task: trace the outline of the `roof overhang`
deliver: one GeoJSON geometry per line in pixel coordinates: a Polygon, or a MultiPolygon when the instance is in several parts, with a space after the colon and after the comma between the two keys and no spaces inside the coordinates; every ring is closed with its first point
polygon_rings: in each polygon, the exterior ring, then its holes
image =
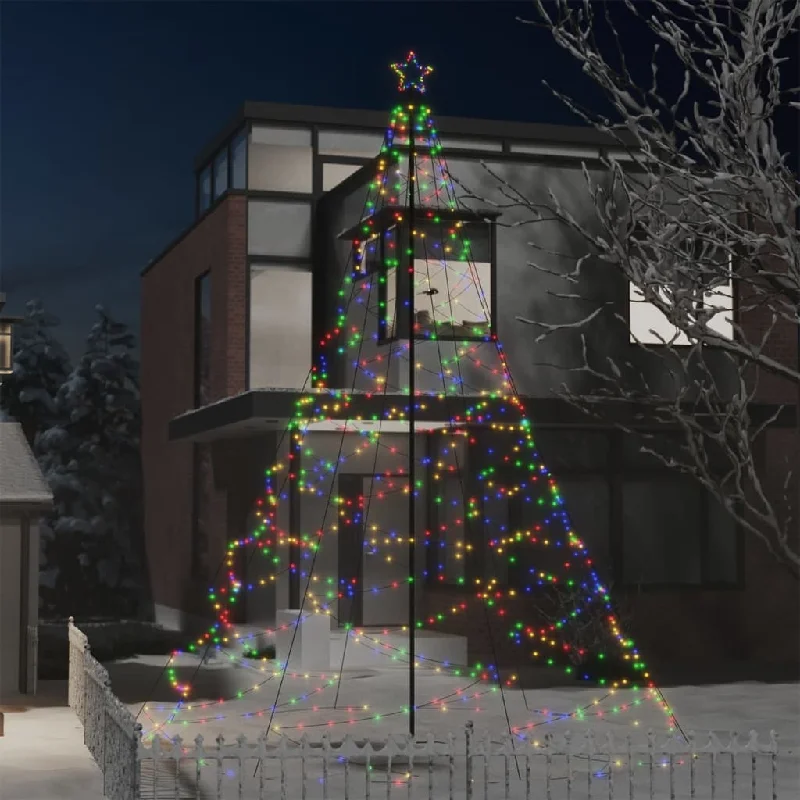
{"type": "MultiPolygon", "coordinates": [[[[179,415],[169,422],[169,440],[210,441],[225,438],[250,435],[283,429],[290,420],[329,420],[345,422],[355,420],[370,422],[382,421],[397,423],[405,420],[409,406],[409,397],[403,394],[378,394],[364,391],[255,389],[179,415]]],[[[466,409],[478,402],[486,402],[490,414],[492,404],[504,402],[499,399],[478,397],[470,398],[426,394],[417,397],[414,420],[422,428],[448,423],[454,418],[458,419],[466,409]]],[[[476,417],[473,421],[480,424],[482,418],[476,417]]]]}
{"type": "Polygon", "coordinates": [[[40,517],[47,514],[52,510],[53,504],[53,498],[39,497],[34,499],[21,499],[13,498],[0,500],[0,517],[7,519],[12,518],[25,518],[40,517]]]}
{"type": "MultiPolygon", "coordinates": [[[[401,394],[379,394],[362,391],[327,390],[291,390],[266,388],[252,390],[179,415],[169,422],[169,440],[207,442],[283,430],[290,420],[330,420],[330,430],[360,430],[383,421],[382,431],[400,430],[407,424],[408,396],[401,394]]],[[[508,422],[505,411],[508,399],[488,396],[460,397],[437,395],[422,395],[417,397],[415,416],[416,429],[420,431],[467,421],[465,411],[470,410],[469,425],[477,425],[508,422]]],[[[611,406],[597,418],[587,416],[562,399],[521,397],[520,401],[533,425],[576,427],[606,427],[617,424],[646,428],[654,427],[641,407],[624,408],[619,405],[611,406]]],[[[794,427],[797,414],[795,408],[753,404],[749,410],[755,423],[774,418],[770,425],[777,427],[794,427]]]]}
{"type": "MultiPolygon", "coordinates": [[[[397,221],[398,215],[404,219],[408,218],[410,207],[401,205],[383,207],[373,214],[363,219],[357,224],[341,232],[337,238],[348,241],[359,241],[370,234],[385,230],[397,221]]],[[[482,222],[496,220],[500,215],[497,210],[483,209],[476,210],[463,208],[451,209],[420,206],[415,209],[416,217],[416,223],[420,225],[436,221],[447,222],[482,222]]]]}

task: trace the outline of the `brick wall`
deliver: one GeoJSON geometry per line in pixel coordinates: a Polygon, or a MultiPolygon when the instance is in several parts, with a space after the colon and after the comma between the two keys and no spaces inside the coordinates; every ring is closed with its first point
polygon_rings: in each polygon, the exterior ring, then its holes
{"type": "MultiPolygon", "coordinates": [[[[190,611],[202,603],[206,586],[206,576],[190,576],[192,509],[192,443],[168,441],[168,424],[172,418],[194,407],[194,313],[195,279],[208,270],[211,274],[211,401],[245,390],[246,316],[246,198],[241,195],[229,194],[147,270],[142,279],[141,336],[142,450],[147,558],[155,603],[190,611]]],[[[209,541],[209,562],[215,564],[226,533],[226,499],[224,490],[217,486],[210,504],[211,529],[222,537],[222,542],[209,541]]]]}

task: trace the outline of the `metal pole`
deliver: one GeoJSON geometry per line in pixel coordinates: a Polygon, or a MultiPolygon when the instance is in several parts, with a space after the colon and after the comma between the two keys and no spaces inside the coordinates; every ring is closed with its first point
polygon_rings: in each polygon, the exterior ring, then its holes
{"type": "Polygon", "coordinates": [[[409,493],[408,577],[409,582],[409,733],[415,736],[415,640],[416,610],[415,555],[416,546],[415,491],[415,340],[414,336],[415,316],[414,271],[415,267],[414,248],[415,190],[415,119],[412,115],[420,111],[416,103],[409,105],[408,135],[409,139],[408,174],[408,215],[407,219],[408,231],[408,308],[407,313],[409,342],[408,347],[408,383],[409,405],[408,413],[409,431],[408,457],[409,493]]]}

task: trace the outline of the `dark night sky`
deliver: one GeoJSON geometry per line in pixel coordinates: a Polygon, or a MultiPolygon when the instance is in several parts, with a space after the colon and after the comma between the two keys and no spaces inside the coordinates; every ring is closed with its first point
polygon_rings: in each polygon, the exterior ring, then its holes
{"type": "Polygon", "coordinates": [[[192,221],[194,157],[246,99],[389,110],[395,98],[394,81],[386,65],[413,49],[436,68],[429,97],[434,113],[568,124],[576,120],[540,83],[543,76],[584,101],[595,95],[570,59],[555,46],[547,33],[514,20],[517,15],[532,17],[532,4],[525,2],[309,2],[8,2],[0,3],[2,16],[0,89],[2,93],[1,186],[2,241],[0,286],[9,296],[8,312],[20,312],[28,298],[39,297],[62,318],[64,343],[75,355],[80,349],[98,302],[138,329],[139,271],[192,221]]]}

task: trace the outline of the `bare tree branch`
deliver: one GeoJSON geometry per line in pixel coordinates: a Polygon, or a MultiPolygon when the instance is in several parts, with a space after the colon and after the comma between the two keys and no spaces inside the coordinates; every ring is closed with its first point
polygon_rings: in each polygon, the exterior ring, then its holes
{"type": "Polygon", "coordinates": [[[583,179],[593,210],[591,220],[578,219],[565,200],[550,190],[546,204],[533,202],[485,163],[500,199],[477,198],[534,226],[554,220],[586,244],[584,256],[544,251],[533,236],[533,270],[563,279],[571,291],[550,295],[584,303],[579,318],[557,324],[521,319],[541,329],[535,341],[561,333],[580,334],[582,363],[564,368],[567,375],[591,376],[592,391],[576,393],[567,379],[557,392],[581,412],[600,417],[616,404],[640,409],[642,416],[680,433],[681,448],[668,454],[646,446],[643,450],[701,483],[752,537],[757,539],[796,576],[800,576],[796,463],[788,463],[776,497],[774,482],[768,485],[757,457],[769,430],[786,412],[775,408],[764,418],[753,420],[764,379],[784,384],[800,399],[800,369],[775,347],[776,337],[797,339],[800,322],[800,240],[796,222],[800,206],[800,186],[776,140],[774,116],[781,104],[798,111],[797,87],[781,88],[779,48],[798,28],[799,0],[654,0],[646,4],[622,0],[628,11],[658,40],[648,85],[638,85],[629,68],[623,44],[605,3],[567,0],[534,0],[538,21],[521,20],[548,29],[559,46],[576,60],[613,109],[614,119],[588,111],[556,88],[546,84],[571,110],[627,152],[626,163],[604,152],[600,171],[583,166],[583,179]],[[610,264],[633,297],[661,321],[650,330],[631,331],[631,347],[659,359],[673,392],[653,388],[639,370],[608,357],[591,360],[586,328],[604,314],[629,322],[605,303],[588,309],[579,287],[587,263],[610,264]],[[669,97],[658,68],[665,53],[683,70],[681,86],[669,97]],[[610,29],[614,53],[603,52],[596,36],[599,21],[610,29]],[[548,254],[571,259],[574,268],[564,273],[543,262],[548,254]]]}

